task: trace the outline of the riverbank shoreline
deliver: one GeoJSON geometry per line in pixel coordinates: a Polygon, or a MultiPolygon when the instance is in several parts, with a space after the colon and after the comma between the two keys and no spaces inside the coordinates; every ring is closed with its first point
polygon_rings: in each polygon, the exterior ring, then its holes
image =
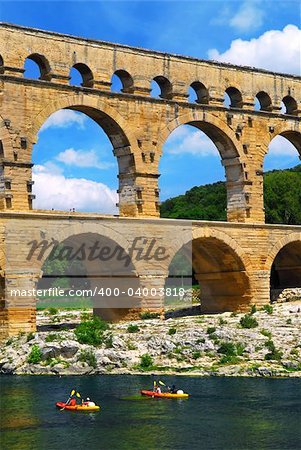
{"type": "Polygon", "coordinates": [[[49,309],[37,312],[38,329],[37,333],[20,334],[1,343],[0,352],[0,374],[23,375],[51,375],[55,376],[88,375],[151,375],[158,378],[167,375],[179,375],[195,377],[246,377],[301,378],[301,300],[266,306],[258,312],[255,307],[247,314],[229,313],[170,318],[163,321],[157,318],[112,324],[102,332],[100,342],[95,345],[80,342],[76,330],[79,325],[91,321],[90,311],[49,309]]]}

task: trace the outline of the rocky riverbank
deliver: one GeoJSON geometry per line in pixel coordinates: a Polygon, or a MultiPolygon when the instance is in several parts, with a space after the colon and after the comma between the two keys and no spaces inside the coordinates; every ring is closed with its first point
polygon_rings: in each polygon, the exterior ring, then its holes
{"type": "Polygon", "coordinates": [[[91,320],[90,312],[76,311],[57,311],[53,309],[38,312],[38,332],[33,334],[20,334],[1,343],[0,356],[0,372],[8,374],[49,374],[58,375],[109,374],[137,374],[141,373],[168,374],[180,374],[204,376],[250,376],[301,377],[301,300],[268,306],[257,312],[254,307],[248,315],[229,313],[172,318],[162,321],[157,318],[110,325],[108,329],[101,331],[97,345],[79,343],[83,339],[75,332],[79,324],[91,320]]]}

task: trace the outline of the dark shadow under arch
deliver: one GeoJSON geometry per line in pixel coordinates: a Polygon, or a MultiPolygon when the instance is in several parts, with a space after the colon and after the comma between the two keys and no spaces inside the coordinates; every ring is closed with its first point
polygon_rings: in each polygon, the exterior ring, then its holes
{"type": "Polygon", "coordinates": [[[87,232],[73,235],[65,239],[49,253],[45,259],[42,267],[43,275],[38,282],[38,289],[47,289],[51,287],[61,287],[67,295],[60,299],[52,299],[54,307],[63,307],[74,306],[73,291],[87,291],[87,297],[80,301],[81,305],[85,301],[86,307],[92,307],[94,312],[105,320],[115,321],[125,319],[128,315],[139,314],[140,299],[121,294],[131,288],[135,291],[139,286],[139,279],[133,262],[128,255],[125,249],[113,239],[96,233],[87,232]],[[114,289],[119,289],[119,295],[114,295],[114,289]]]}
{"type": "Polygon", "coordinates": [[[288,288],[301,288],[301,241],[294,241],[288,244],[287,244],[279,251],[274,260],[272,265],[271,272],[270,280],[271,292],[271,296],[273,296],[273,290],[282,290],[288,288]]]}
{"type": "Polygon", "coordinates": [[[191,270],[190,274],[192,283],[198,281],[200,288],[201,311],[204,313],[218,313],[226,311],[232,311],[248,309],[251,301],[251,292],[249,280],[244,264],[240,257],[230,246],[221,240],[213,237],[200,237],[193,240],[181,248],[177,253],[180,254],[183,261],[183,266],[187,266],[187,262],[191,264],[191,270]]]}

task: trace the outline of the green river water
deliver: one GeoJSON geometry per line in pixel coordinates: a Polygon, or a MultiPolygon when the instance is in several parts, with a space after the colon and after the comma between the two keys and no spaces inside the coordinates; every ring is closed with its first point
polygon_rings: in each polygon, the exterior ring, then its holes
{"type": "Polygon", "coordinates": [[[177,387],[191,394],[191,398],[182,400],[141,398],[139,394],[140,389],[151,387],[154,378],[150,376],[113,376],[70,377],[30,376],[0,376],[1,396],[1,431],[0,446],[1,450],[29,450],[76,449],[136,450],[185,449],[260,450],[271,449],[276,450],[301,449],[301,394],[300,379],[208,378],[186,377],[160,377],[164,381],[170,384],[175,383],[177,387]],[[84,413],[58,410],[55,406],[55,401],[66,401],[68,394],[74,386],[84,396],[88,396],[101,406],[101,411],[96,413],[84,413]]]}

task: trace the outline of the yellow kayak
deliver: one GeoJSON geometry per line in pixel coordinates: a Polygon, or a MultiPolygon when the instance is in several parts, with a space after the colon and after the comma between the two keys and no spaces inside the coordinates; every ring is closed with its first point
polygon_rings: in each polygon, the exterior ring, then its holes
{"type": "Polygon", "coordinates": [[[61,402],[57,402],[56,405],[58,408],[75,411],[98,411],[100,410],[100,406],[94,405],[96,406],[78,405],[66,405],[66,403],[61,402]]]}
{"type": "Polygon", "coordinates": [[[189,394],[185,393],[162,393],[158,393],[154,391],[142,390],[141,391],[141,395],[150,396],[148,397],[165,398],[188,398],[189,396],[189,394]]]}

